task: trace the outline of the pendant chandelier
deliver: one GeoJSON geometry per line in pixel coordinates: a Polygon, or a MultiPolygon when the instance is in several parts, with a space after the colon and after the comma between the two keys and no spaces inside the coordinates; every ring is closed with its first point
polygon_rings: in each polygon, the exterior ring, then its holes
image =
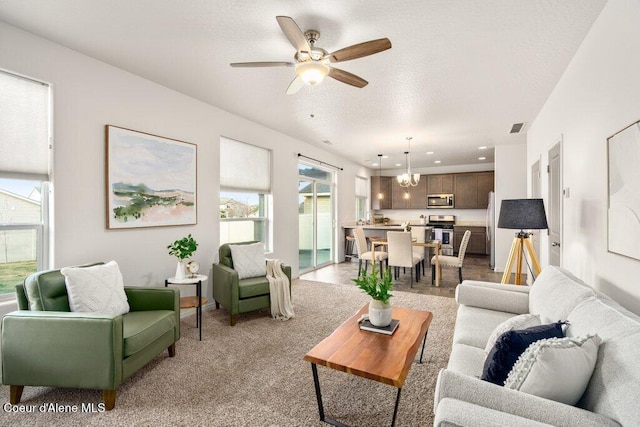
{"type": "MultiPolygon", "coordinates": [[[[413,187],[417,186],[420,180],[420,175],[416,173],[414,174],[411,173],[410,160],[409,151],[404,152],[405,155],[407,168],[405,173],[397,176],[397,181],[401,187],[413,187]]],[[[413,137],[407,137],[408,145],[408,150],[410,149],[410,142],[413,137]]]]}

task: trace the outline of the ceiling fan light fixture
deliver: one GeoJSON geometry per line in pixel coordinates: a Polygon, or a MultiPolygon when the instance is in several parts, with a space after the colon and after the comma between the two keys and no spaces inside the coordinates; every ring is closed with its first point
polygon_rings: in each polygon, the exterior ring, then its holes
{"type": "Polygon", "coordinates": [[[313,86],[319,84],[326,76],[329,72],[329,67],[321,62],[315,61],[306,61],[308,62],[297,63],[295,69],[297,75],[302,79],[305,84],[313,86]]]}

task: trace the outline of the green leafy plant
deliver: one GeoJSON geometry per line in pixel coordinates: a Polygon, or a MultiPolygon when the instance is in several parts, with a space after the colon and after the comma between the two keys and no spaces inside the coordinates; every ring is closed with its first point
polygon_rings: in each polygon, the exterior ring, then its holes
{"type": "Polygon", "coordinates": [[[388,268],[383,271],[382,278],[379,277],[375,264],[373,264],[371,273],[369,275],[365,274],[361,277],[352,280],[355,282],[358,287],[375,300],[378,300],[387,305],[389,300],[393,295],[390,292],[393,288],[392,278],[390,269],[388,268]]]}
{"type": "Polygon", "coordinates": [[[193,238],[190,233],[189,235],[178,240],[167,246],[167,248],[169,251],[169,255],[174,256],[181,260],[189,257],[197,250],[198,244],[193,238]]]}

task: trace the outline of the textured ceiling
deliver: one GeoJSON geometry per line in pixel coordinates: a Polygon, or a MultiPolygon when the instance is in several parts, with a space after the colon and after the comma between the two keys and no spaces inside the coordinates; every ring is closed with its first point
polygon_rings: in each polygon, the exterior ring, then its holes
{"type": "Polygon", "coordinates": [[[441,160],[440,166],[493,162],[493,146],[525,142],[523,135],[509,135],[511,124],[525,122],[526,133],[607,0],[406,0],[402,1],[286,0],[244,1],[212,0],[0,0],[1,20],[178,91],[370,167],[380,152],[390,157],[382,161],[384,169],[395,168],[395,162],[404,165],[405,138],[412,135],[411,158],[413,167],[434,166],[434,160],[441,160]],[[292,61],[294,51],[274,19],[278,15],[292,16],[302,30],[315,29],[322,33],[317,45],[331,52],[350,45],[387,36],[394,47],[384,52],[339,64],[340,68],[369,80],[369,85],[360,90],[328,78],[317,87],[304,87],[297,95],[285,95],[285,90],[295,75],[293,68],[230,68],[229,62],[262,61],[292,61]]]}

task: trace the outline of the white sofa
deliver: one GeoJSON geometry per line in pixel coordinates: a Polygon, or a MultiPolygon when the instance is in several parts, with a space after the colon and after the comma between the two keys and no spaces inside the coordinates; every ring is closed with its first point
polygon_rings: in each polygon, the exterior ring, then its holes
{"type": "Polygon", "coordinates": [[[545,425],[568,426],[640,426],[640,318],[622,307],[608,297],[596,291],[564,269],[550,266],[543,271],[531,287],[472,281],[465,281],[456,288],[456,299],[459,304],[451,354],[448,366],[439,373],[435,395],[435,426],[538,426],[545,425]],[[602,340],[595,368],[586,391],[576,406],[572,406],[509,389],[480,380],[485,358],[484,348],[494,328],[508,318],[525,313],[539,314],[543,324],[568,319],[567,336],[581,336],[596,332],[602,340]]]}

